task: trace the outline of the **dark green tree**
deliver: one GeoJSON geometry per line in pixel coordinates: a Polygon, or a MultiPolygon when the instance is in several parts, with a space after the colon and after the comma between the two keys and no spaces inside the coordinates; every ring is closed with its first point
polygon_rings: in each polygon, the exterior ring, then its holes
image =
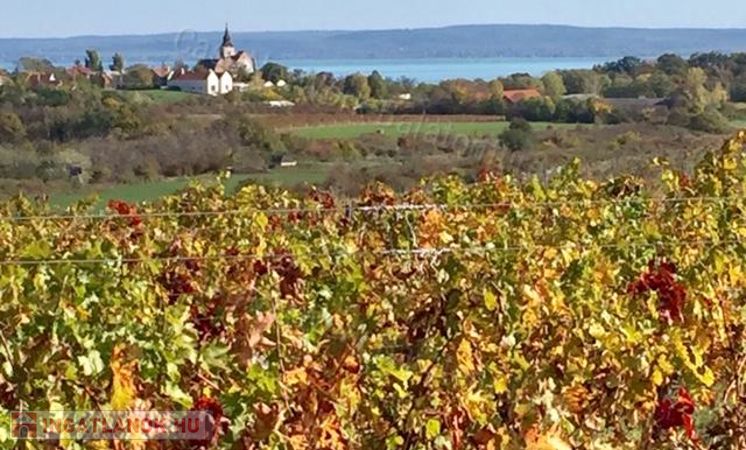
{"type": "Polygon", "coordinates": [[[371,95],[371,89],[366,76],[359,73],[357,74],[349,75],[344,81],[343,92],[348,95],[352,95],[362,100],[367,100],[371,95]]]}
{"type": "Polygon", "coordinates": [[[272,62],[267,62],[261,69],[262,74],[262,78],[266,81],[270,81],[275,84],[281,80],[287,80],[289,72],[288,73],[288,68],[280,64],[272,62]]]}
{"type": "Polygon", "coordinates": [[[368,78],[368,82],[371,92],[371,97],[378,99],[383,99],[388,97],[388,83],[381,74],[377,71],[373,71],[368,78]]]}
{"type": "Polygon", "coordinates": [[[666,74],[670,76],[685,76],[690,65],[683,58],[675,54],[669,53],[661,56],[657,59],[657,67],[666,74]]]}
{"type": "Polygon", "coordinates": [[[125,63],[123,55],[120,53],[114,53],[112,60],[112,64],[108,67],[110,67],[110,70],[120,72],[120,73],[124,71],[125,63]]]}
{"type": "Polygon", "coordinates": [[[625,73],[629,75],[636,75],[640,69],[644,64],[640,58],[632,56],[626,56],[616,61],[607,63],[600,67],[600,71],[606,72],[625,73]]]}
{"type": "Polygon", "coordinates": [[[98,51],[93,49],[86,50],[85,67],[86,67],[94,71],[100,72],[103,71],[103,64],[100,55],[98,51]]]}
{"type": "Polygon", "coordinates": [[[732,83],[730,87],[730,93],[731,101],[736,102],[746,102],[746,74],[744,74],[735,79],[732,83]]]}

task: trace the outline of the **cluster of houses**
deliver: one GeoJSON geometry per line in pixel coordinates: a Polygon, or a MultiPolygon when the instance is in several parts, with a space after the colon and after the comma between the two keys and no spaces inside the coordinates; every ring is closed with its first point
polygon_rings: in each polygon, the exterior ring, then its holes
{"type": "Polygon", "coordinates": [[[243,91],[248,87],[245,83],[234,82],[233,73],[253,74],[257,69],[255,59],[247,52],[237,50],[233,43],[227,25],[220,48],[218,58],[200,60],[197,65],[197,69],[190,71],[182,68],[177,72],[173,72],[167,75],[166,84],[169,88],[177,88],[182,91],[216,96],[226,94],[234,90],[243,91]]]}
{"type": "MultiPolygon", "coordinates": [[[[217,58],[200,60],[194,70],[185,67],[173,68],[166,66],[151,68],[143,66],[137,69],[147,72],[143,75],[149,82],[152,77],[152,85],[162,88],[178,89],[182,91],[214,96],[223,95],[233,91],[243,91],[249,88],[247,83],[239,82],[233,77],[238,75],[247,76],[257,71],[256,61],[248,52],[236,50],[227,25],[217,58]]],[[[128,72],[113,70],[97,71],[78,63],[64,70],[29,70],[21,72],[22,80],[28,88],[59,88],[67,81],[86,79],[99,85],[104,88],[127,88],[128,72]]],[[[0,70],[0,86],[11,78],[0,70]]],[[[280,81],[277,86],[282,87],[286,82],[280,81]]]]}
{"type": "MultiPolygon", "coordinates": [[[[250,88],[248,83],[238,81],[236,75],[242,75],[241,80],[257,71],[256,61],[248,52],[236,49],[227,25],[226,26],[221,45],[216,59],[201,59],[193,70],[182,66],[174,69],[167,66],[152,68],[143,66],[138,69],[145,71],[144,78],[152,81],[152,86],[177,90],[186,92],[214,96],[224,95],[234,91],[242,92],[250,88]]],[[[46,87],[60,87],[65,82],[59,78],[64,75],[69,81],[84,78],[96,83],[105,88],[127,88],[127,73],[113,70],[98,72],[78,63],[63,72],[27,72],[23,74],[27,86],[31,88],[46,87]]],[[[504,90],[503,99],[510,104],[516,104],[529,99],[543,96],[536,88],[504,90]]],[[[264,87],[284,87],[287,83],[281,79],[276,85],[270,81],[264,82],[264,87]]],[[[270,106],[285,107],[293,103],[282,101],[273,101],[270,106]]],[[[410,92],[398,96],[399,100],[407,101],[412,99],[410,92]]],[[[0,71],[0,85],[7,81],[0,71]]]]}

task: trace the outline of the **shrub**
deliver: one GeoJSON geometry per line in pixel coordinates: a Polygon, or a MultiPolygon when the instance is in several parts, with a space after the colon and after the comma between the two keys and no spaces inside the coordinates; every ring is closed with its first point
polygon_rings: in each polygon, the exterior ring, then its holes
{"type": "Polygon", "coordinates": [[[34,178],[37,165],[38,167],[39,159],[35,153],[31,151],[21,151],[17,148],[10,148],[0,147],[0,178],[17,179],[34,178]]]}
{"type": "Polygon", "coordinates": [[[20,118],[17,114],[10,112],[0,112],[0,143],[7,142],[13,143],[24,139],[26,135],[26,130],[24,125],[20,118]]]}
{"type": "Polygon", "coordinates": [[[635,131],[629,131],[624,133],[623,133],[616,137],[614,141],[620,145],[620,146],[624,146],[632,144],[636,144],[641,141],[641,137],[639,133],[635,131]]]}
{"type": "Polygon", "coordinates": [[[514,119],[511,123],[509,128],[499,135],[499,142],[505,147],[512,151],[524,150],[533,146],[535,142],[535,138],[530,124],[525,119],[514,119]]]}
{"type": "Polygon", "coordinates": [[[708,109],[703,112],[692,116],[690,118],[688,127],[693,130],[697,131],[701,131],[709,133],[722,133],[727,132],[729,128],[729,124],[726,118],[718,111],[714,109],[708,109]]]}

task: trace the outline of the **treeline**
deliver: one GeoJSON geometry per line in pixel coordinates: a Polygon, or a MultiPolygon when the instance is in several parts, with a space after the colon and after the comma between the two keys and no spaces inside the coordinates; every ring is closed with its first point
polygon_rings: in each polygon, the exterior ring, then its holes
{"type": "Polygon", "coordinates": [[[436,84],[416,82],[406,78],[396,80],[384,77],[378,72],[337,77],[329,73],[309,74],[291,70],[274,63],[266,64],[261,73],[264,80],[276,82],[281,79],[287,81],[287,87],[261,91],[259,98],[280,97],[294,102],[345,107],[357,106],[362,113],[486,114],[556,122],[596,122],[613,123],[651,119],[650,106],[658,106],[666,112],[660,120],[671,124],[709,131],[724,131],[727,127],[726,116],[734,116],[740,112],[728,107],[728,102],[746,102],[746,53],[727,55],[714,52],[694,55],[688,59],[672,54],[664,54],[652,62],[628,56],[590,69],[554,71],[538,77],[520,73],[491,80],[446,80],[436,84]],[[505,92],[517,89],[532,89],[541,94],[516,102],[506,101],[505,92]],[[636,109],[633,101],[630,108],[619,107],[617,99],[651,99],[659,102],[640,102],[636,109]]]}

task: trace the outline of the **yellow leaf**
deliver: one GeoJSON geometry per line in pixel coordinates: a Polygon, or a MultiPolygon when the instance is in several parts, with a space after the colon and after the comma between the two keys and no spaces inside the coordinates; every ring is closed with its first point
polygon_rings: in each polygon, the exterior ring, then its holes
{"type": "Polygon", "coordinates": [[[110,366],[112,373],[112,387],[110,405],[112,410],[126,410],[130,408],[136,398],[136,389],[134,381],[134,368],[136,364],[134,361],[127,362],[126,346],[120,344],[116,346],[113,351],[110,366]]]}
{"type": "Polygon", "coordinates": [[[472,349],[471,345],[469,341],[464,338],[459,345],[457,352],[457,358],[459,371],[465,375],[469,375],[475,371],[472,349]]]}
{"type": "Polygon", "coordinates": [[[439,237],[440,237],[441,242],[446,245],[451,243],[454,242],[454,237],[450,234],[446,232],[442,232],[439,237]]]}
{"type": "Polygon", "coordinates": [[[495,294],[490,291],[485,289],[483,293],[484,299],[484,304],[488,311],[492,312],[496,310],[498,305],[497,298],[495,294]]]}
{"type": "Polygon", "coordinates": [[[594,323],[590,326],[589,331],[590,335],[595,338],[599,340],[601,340],[606,334],[606,330],[600,325],[596,323],[594,323]]]}
{"type": "Polygon", "coordinates": [[[495,394],[499,395],[507,392],[508,388],[508,380],[503,374],[496,376],[493,382],[493,387],[495,394]]]}
{"type": "Polygon", "coordinates": [[[525,296],[530,300],[533,302],[541,302],[541,297],[538,291],[533,287],[528,285],[524,285],[522,291],[524,295],[525,296]]]}
{"type": "Polygon", "coordinates": [[[660,370],[656,368],[653,372],[651,379],[655,386],[659,386],[663,385],[664,381],[664,377],[660,370]]]}

